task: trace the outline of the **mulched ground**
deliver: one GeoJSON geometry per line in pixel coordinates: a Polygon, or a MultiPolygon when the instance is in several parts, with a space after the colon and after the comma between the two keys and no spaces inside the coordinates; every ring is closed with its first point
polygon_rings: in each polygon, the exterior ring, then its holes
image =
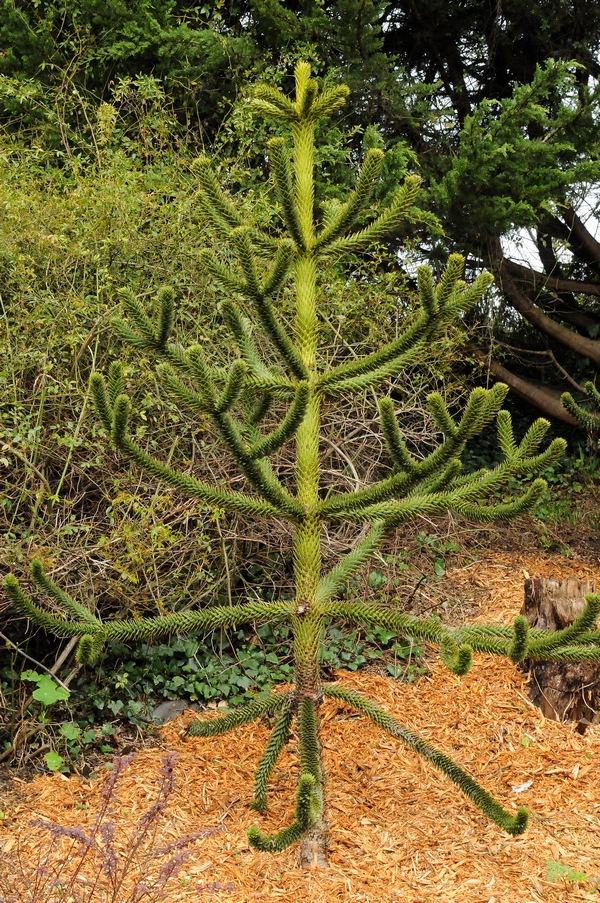
{"type": "MultiPolygon", "coordinates": [[[[117,795],[116,817],[121,826],[133,825],[155,800],[161,759],[166,749],[177,752],[176,783],[163,823],[161,843],[207,828],[217,829],[195,843],[194,852],[164,899],[171,902],[209,898],[234,903],[265,901],[328,903],[332,901],[369,901],[373,903],[534,903],[600,899],[600,892],[591,881],[547,880],[547,863],[553,859],[592,879],[600,876],[600,725],[592,725],[583,736],[569,726],[546,720],[528,699],[525,677],[511,663],[478,655],[469,675],[457,679],[432,657],[425,676],[412,685],[371,673],[338,673],[341,682],[374,698],[403,723],[421,733],[463,765],[511,811],[524,803],[532,812],[530,826],[524,836],[512,839],[493,825],[440,774],[373,725],[330,700],[323,704],[322,723],[331,840],[330,869],[299,871],[293,849],[274,856],[252,852],[246,841],[246,828],[258,823],[264,831],[274,831],[291,820],[298,761],[293,739],[279,761],[271,783],[269,814],[260,817],[248,807],[253,775],[268,736],[266,727],[258,723],[217,739],[182,739],[193,713],[187,713],[161,730],[161,748],[141,750],[123,775],[117,795]]],[[[104,781],[54,775],[14,784],[0,827],[5,863],[19,846],[24,863],[33,862],[42,832],[28,824],[40,816],[68,826],[91,824],[104,781]]],[[[509,623],[521,607],[524,575],[600,578],[600,565],[557,557],[488,553],[448,573],[454,591],[462,586],[467,597],[481,600],[475,618],[509,623]]]]}

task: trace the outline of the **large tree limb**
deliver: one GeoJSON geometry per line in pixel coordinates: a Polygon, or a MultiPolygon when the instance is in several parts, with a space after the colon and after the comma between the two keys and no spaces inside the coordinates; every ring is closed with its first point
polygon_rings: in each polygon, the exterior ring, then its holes
{"type": "Polygon", "coordinates": [[[505,257],[505,264],[510,272],[521,285],[528,298],[546,313],[558,316],[560,320],[574,327],[586,336],[590,335],[590,330],[598,324],[598,317],[585,310],[576,300],[575,293],[580,294],[600,295],[600,284],[578,282],[557,276],[550,276],[505,257]]]}
{"type": "Polygon", "coordinates": [[[551,236],[567,242],[574,255],[584,262],[593,267],[596,271],[600,273],[600,243],[594,238],[581,221],[572,210],[563,213],[564,223],[558,216],[549,216],[543,220],[542,227],[544,233],[551,236]]]}
{"type": "Polygon", "coordinates": [[[559,318],[562,323],[573,327],[586,337],[590,336],[590,331],[599,324],[598,318],[578,309],[573,297],[565,294],[558,295],[540,291],[535,293],[535,297],[529,299],[546,313],[559,318]]]}
{"type": "Polygon", "coordinates": [[[589,231],[575,212],[572,207],[567,207],[562,214],[564,219],[571,232],[571,243],[576,244],[584,253],[585,258],[598,270],[600,270],[600,243],[589,231]]]}
{"type": "Polygon", "coordinates": [[[538,272],[529,267],[517,263],[505,257],[504,262],[511,274],[532,284],[535,289],[548,289],[560,292],[567,292],[600,296],[600,283],[581,282],[577,280],[562,278],[538,272]]]}
{"type": "Polygon", "coordinates": [[[516,375],[494,360],[486,358],[485,363],[491,374],[499,380],[507,384],[512,391],[546,415],[572,425],[577,425],[577,421],[563,405],[560,399],[559,394],[549,387],[533,383],[516,375]]]}
{"type": "Polygon", "coordinates": [[[600,341],[588,338],[577,333],[560,324],[542,312],[519,288],[513,279],[504,257],[499,238],[494,236],[489,239],[488,244],[491,265],[497,275],[500,286],[510,303],[525,319],[550,338],[582,356],[589,358],[600,367],[600,341]]]}

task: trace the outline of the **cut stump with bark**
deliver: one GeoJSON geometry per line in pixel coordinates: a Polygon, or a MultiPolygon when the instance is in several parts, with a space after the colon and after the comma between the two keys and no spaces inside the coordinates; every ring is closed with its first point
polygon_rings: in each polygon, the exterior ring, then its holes
{"type": "MultiPolygon", "coordinates": [[[[577,721],[580,732],[584,731],[590,722],[600,722],[600,664],[591,662],[575,662],[535,661],[525,660],[522,667],[529,672],[529,696],[547,718],[560,721],[577,721]]],[[[533,628],[556,630],[562,629],[572,623],[582,612],[586,603],[585,594],[596,592],[596,582],[591,580],[544,578],[528,578],[524,585],[525,596],[521,613],[533,628]]]]}

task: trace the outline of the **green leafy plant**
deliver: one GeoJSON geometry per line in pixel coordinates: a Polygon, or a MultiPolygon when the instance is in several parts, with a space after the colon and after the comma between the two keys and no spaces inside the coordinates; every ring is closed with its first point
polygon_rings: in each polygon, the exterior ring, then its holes
{"type": "MultiPolygon", "coordinates": [[[[21,673],[21,679],[35,682],[37,686],[32,695],[33,699],[41,703],[43,712],[45,713],[46,709],[59,701],[63,701],[68,699],[70,695],[69,690],[64,687],[60,686],[47,674],[42,674],[36,671],[30,670],[26,670],[21,673]]],[[[44,713],[42,718],[46,718],[44,713]]]]}
{"type": "Polygon", "coordinates": [[[161,459],[130,431],[131,407],[120,363],[112,363],[106,378],[97,373],[91,378],[96,409],[114,446],[148,474],[209,505],[248,518],[276,518],[290,523],[294,536],[294,598],[271,601],[256,599],[151,617],[101,619],[92,609],[61,590],[35,561],[32,566],[33,582],[56,603],[52,611],[32,600],[10,574],[4,584],[13,605],[35,623],[58,636],[79,637],[78,659],[94,664],[108,641],[153,643],[172,634],[211,633],[248,624],[289,623],[293,640],[293,690],[263,692],[217,718],[196,720],[189,729],[192,736],[216,736],[268,714],[276,721],[256,774],[253,805],[259,811],[266,810],[268,779],[295,723],[301,754],[294,822],[271,836],[251,827],[249,842],[260,851],[279,851],[299,840],[302,864],[324,861],[326,845],[324,780],[319,733],[319,711],[324,696],[365,715],[440,770],[493,821],[513,836],[526,830],[527,809],[509,812],[448,756],[391,717],[377,703],[322,676],[326,629],[331,622],[382,629],[438,646],[444,665],[457,675],[467,674],[476,650],[512,659],[600,659],[600,632],[594,627],[600,608],[600,595],[588,595],[586,609],[573,625],[555,633],[530,629],[522,616],[508,626],[475,624],[450,629],[435,618],[415,618],[384,604],[342,597],[351,579],[401,523],[449,509],[483,524],[511,518],[531,509],[545,489],[544,480],[536,479],[508,502],[493,503],[494,493],[513,476],[529,476],[553,464],[564,452],[565,442],[556,438],[543,452],[539,450],[549,423],[538,419],[517,444],[508,412],[500,410],[507,387],[473,390],[461,416],[453,416],[439,393],[430,394],[427,405],[443,441],[425,456],[414,454],[403,434],[392,397],[378,400],[379,424],[389,453],[390,473],[365,487],[322,486],[320,444],[322,406],[348,395],[379,389],[425,355],[447,326],[481,298],[492,278],[484,272],[470,285],[462,280],[464,259],[452,254],[437,284],[429,266],[418,269],[419,307],[395,337],[368,354],[330,363],[319,347],[318,283],[347,254],[362,254],[420,214],[415,206],[420,180],[409,175],[388,206],[372,211],[369,202],[378,180],[384,154],[376,148],[368,152],[348,199],[315,206],[314,123],[342,107],[348,90],[343,85],[320,91],[306,63],[297,65],[295,100],[265,85],[256,89],[253,107],[291,131],[291,152],[285,137],[272,138],[267,148],[281,228],[266,228],[242,215],[218,184],[206,157],[197,161],[198,202],[219,239],[220,256],[207,249],[200,252],[206,269],[225,294],[220,310],[238,353],[228,368],[212,362],[200,345],[184,347],[171,340],[175,295],[169,288],[160,289],[152,316],[131,292],[122,293],[129,320],[115,323],[122,340],[160,358],[158,372],[164,389],[194,417],[210,423],[246,482],[224,485],[210,483],[161,459]],[[500,459],[494,467],[461,474],[461,457],[469,441],[496,420],[500,459]],[[327,570],[322,560],[323,526],[349,523],[362,530],[334,566],[327,570]],[[295,440],[294,474],[277,467],[277,453],[295,440]]]}
{"type": "Polygon", "coordinates": [[[432,560],[432,568],[436,577],[443,577],[446,573],[446,556],[448,552],[453,552],[458,551],[460,547],[454,539],[442,539],[434,534],[427,534],[423,532],[419,532],[416,538],[418,546],[430,556],[432,560]]]}
{"type": "MultiPolygon", "coordinates": [[[[217,631],[207,640],[176,637],[168,643],[142,644],[132,650],[118,643],[97,667],[93,675],[86,674],[74,688],[77,705],[77,725],[83,733],[73,740],[72,754],[87,743],[98,743],[97,731],[89,727],[90,737],[86,739],[85,718],[94,722],[100,717],[115,717],[135,725],[143,725],[151,719],[157,700],[184,699],[204,705],[226,699],[230,705],[239,706],[251,699],[258,689],[269,689],[276,684],[293,680],[293,641],[288,624],[268,624],[256,625],[256,630],[217,631]]],[[[418,644],[398,637],[397,632],[378,628],[367,630],[360,628],[345,629],[331,624],[325,634],[322,664],[329,669],[357,670],[370,665],[385,669],[397,679],[414,680],[418,672],[423,651],[418,644]]]]}
{"type": "Polygon", "coordinates": [[[58,703],[64,703],[70,700],[71,694],[70,690],[59,684],[48,674],[43,674],[29,668],[20,673],[21,680],[35,682],[36,688],[31,695],[31,699],[42,706],[36,716],[38,723],[44,726],[44,745],[49,744],[52,748],[44,754],[44,760],[49,770],[69,772],[71,766],[79,757],[84,745],[97,741],[99,732],[94,728],[83,729],[76,721],[62,721],[56,730],[56,717],[51,723],[50,710],[58,703]]]}
{"type": "Polygon", "coordinates": [[[546,877],[548,881],[557,881],[561,880],[569,884],[588,884],[597,890],[600,889],[600,878],[592,878],[588,876],[586,872],[564,864],[557,860],[548,860],[546,863],[546,877]]]}
{"type": "MultiPolygon", "coordinates": [[[[37,686],[32,693],[32,699],[41,704],[41,708],[37,716],[38,721],[42,724],[48,724],[48,709],[60,701],[67,701],[70,696],[70,691],[64,687],[57,684],[48,674],[43,674],[29,669],[21,672],[21,679],[35,682],[37,686]]],[[[50,771],[57,771],[62,768],[64,759],[54,748],[43,755],[47,766],[50,771]]],[[[60,730],[65,738],[69,732],[69,724],[62,724],[60,730]]]]}

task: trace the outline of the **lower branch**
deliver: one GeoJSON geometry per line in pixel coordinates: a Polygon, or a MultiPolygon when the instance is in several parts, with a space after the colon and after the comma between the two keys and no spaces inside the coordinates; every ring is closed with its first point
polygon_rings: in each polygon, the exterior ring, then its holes
{"type": "Polygon", "coordinates": [[[587,594],[586,599],[586,605],[582,613],[569,625],[562,629],[551,633],[545,638],[534,640],[527,648],[527,654],[530,652],[537,657],[541,657],[545,653],[559,649],[560,647],[573,645],[580,637],[594,630],[600,611],[600,594],[587,594]]]}
{"type": "Polygon", "coordinates": [[[296,819],[291,825],[272,835],[265,835],[256,827],[251,827],[248,832],[248,838],[251,846],[259,850],[269,852],[280,852],[299,840],[303,834],[310,826],[310,817],[315,780],[311,774],[301,774],[299,782],[296,801],[296,819]]]}
{"type": "Polygon", "coordinates": [[[361,565],[367,561],[380,546],[388,531],[384,521],[377,521],[372,526],[367,535],[356,544],[338,563],[334,568],[321,578],[317,591],[317,602],[321,604],[327,603],[355,573],[361,565]]]}
{"type": "Polygon", "coordinates": [[[292,610],[292,603],[274,603],[249,602],[239,605],[221,605],[195,611],[189,611],[154,617],[104,622],[102,630],[107,639],[122,641],[131,640],[154,641],[160,637],[178,633],[187,634],[213,630],[225,627],[237,628],[241,625],[254,622],[279,621],[289,618],[292,610]]]}
{"type": "Polygon", "coordinates": [[[365,714],[384,730],[400,739],[409,747],[428,760],[458,786],[464,794],[472,800],[485,815],[508,833],[514,836],[521,834],[525,831],[528,819],[528,810],[521,806],[514,817],[506,810],[466,772],[444,753],[432,746],[421,737],[399,724],[394,718],[373,702],[355,691],[329,684],[323,684],[324,696],[341,700],[356,710],[365,714]]]}
{"type": "Polygon", "coordinates": [[[279,716],[257,770],[255,779],[253,800],[251,804],[253,808],[260,812],[265,812],[267,808],[267,784],[275,764],[289,737],[291,724],[294,716],[295,704],[295,695],[292,691],[285,697],[279,716]]]}
{"type": "Polygon", "coordinates": [[[23,591],[14,575],[8,573],[3,582],[4,590],[14,608],[23,616],[30,619],[37,625],[56,636],[62,638],[81,636],[89,632],[90,623],[82,621],[71,621],[64,617],[54,615],[42,608],[33,601],[28,594],[23,591]]]}
{"type": "Polygon", "coordinates": [[[436,619],[420,619],[394,610],[382,605],[342,601],[323,604],[323,614],[328,617],[360,624],[367,627],[378,626],[407,634],[417,639],[439,642],[445,631],[440,621],[436,619]]]}
{"type": "Polygon", "coordinates": [[[271,693],[263,697],[257,697],[246,705],[230,710],[224,715],[215,719],[196,719],[190,726],[187,732],[188,736],[210,737],[225,733],[238,727],[255,720],[265,714],[271,714],[283,708],[290,694],[281,694],[271,693]]]}

